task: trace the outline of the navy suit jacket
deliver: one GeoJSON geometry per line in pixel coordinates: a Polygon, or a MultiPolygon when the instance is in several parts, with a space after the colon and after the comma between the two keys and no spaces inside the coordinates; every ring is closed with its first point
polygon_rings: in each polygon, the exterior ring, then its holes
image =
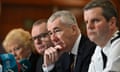
{"type": "Polygon", "coordinates": [[[82,37],[79,45],[77,58],[75,66],[74,72],[88,72],[89,65],[91,61],[91,58],[95,50],[96,46],[96,44],[95,44],[88,39],[87,37],[83,36],[82,37]]]}
{"type": "Polygon", "coordinates": [[[32,53],[29,59],[29,61],[30,61],[32,66],[30,72],[43,72],[42,66],[43,62],[43,56],[36,54],[32,53]]]}
{"type": "MultiPolygon", "coordinates": [[[[88,37],[82,36],[81,39],[81,41],[80,41],[78,50],[77,55],[76,63],[74,69],[74,71],[72,72],[88,72],[88,69],[91,59],[92,56],[96,47],[96,45],[87,38],[88,37]]],[[[70,72],[70,57],[68,53],[64,53],[56,63],[54,69],[50,72],[70,72]]]]}

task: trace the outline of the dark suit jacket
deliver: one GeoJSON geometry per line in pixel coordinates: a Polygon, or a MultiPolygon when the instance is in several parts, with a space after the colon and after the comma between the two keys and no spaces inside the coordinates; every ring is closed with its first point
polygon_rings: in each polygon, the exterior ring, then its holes
{"type": "Polygon", "coordinates": [[[32,53],[29,59],[29,61],[30,61],[32,66],[30,72],[43,72],[42,68],[43,60],[43,56],[42,56],[32,53]]]}
{"type": "MultiPolygon", "coordinates": [[[[74,68],[74,72],[88,72],[88,68],[91,60],[91,56],[93,55],[96,45],[87,38],[88,37],[82,36],[81,38],[81,42],[80,40],[77,56],[76,63],[74,68]]],[[[56,63],[54,69],[50,72],[70,72],[70,58],[68,53],[64,53],[56,63]]]]}
{"type": "Polygon", "coordinates": [[[39,56],[39,57],[36,63],[36,72],[43,72],[42,66],[43,62],[43,56],[39,56]]]}
{"type": "Polygon", "coordinates": [[[82,36],[79,46],[77,58],[75,67],[74,72],[88,72],[89,65],[91,61],[91,58],[95,50],[96,46],[94,43],[90,41],[87,37],[83,36],[82,36]]]}

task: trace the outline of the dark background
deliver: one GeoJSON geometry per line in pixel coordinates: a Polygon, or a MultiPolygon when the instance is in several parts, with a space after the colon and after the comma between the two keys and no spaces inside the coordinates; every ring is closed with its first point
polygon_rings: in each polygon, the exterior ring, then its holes
{"type": "MultiPolygon", "coordinates": [[[[10,30],[14,28],[22,27],[23,28],[29,31],[31,30],[31,26],[34,21],[41,18],[48,18],[54,11],[58,10],[67,9],[71,11],[76,15],[78,22],[79,26],[84,34],[86,35],[85,26],[84,22],[83,24],[82,9],[86,3],[87,3],[91,0],[0,0],[0,11],[1,9],[0,14],[1,12],[0,17],[0,46],[1,44],[4,39],[4,38],[9,31],[10,30]]],[[[120,4],[120,0],[112,0],[117,9],[120,15],[120,8],[119,10],[120,4]]],[[[0,53],[3,52],[1,46],[0,47],[0,53]]],[[[120,18],[119,19],[120,21],[120,18]]]]}

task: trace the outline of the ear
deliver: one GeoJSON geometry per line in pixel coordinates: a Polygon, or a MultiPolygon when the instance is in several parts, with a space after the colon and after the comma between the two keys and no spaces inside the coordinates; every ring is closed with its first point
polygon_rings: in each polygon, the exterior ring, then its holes
{"type": "Polygon", "coordinates": [[[77,33],[77,26],[75,25],[70,26],[72,27],[72,33],[75,34],[77,33]]]}
{"type": "Polygon", "coordinates": [[[112,28],[116,27],[116,21],[117,21],[115,17],[112,17],[110,20],[110,29],[114,29],[112,28]]]}

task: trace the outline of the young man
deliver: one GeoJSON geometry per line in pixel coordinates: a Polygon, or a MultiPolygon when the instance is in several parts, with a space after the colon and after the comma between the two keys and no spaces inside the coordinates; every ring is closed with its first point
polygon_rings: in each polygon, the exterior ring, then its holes
{"type": "Polygon", "coordinates": [[[116,72],[120,72],[120,61],[119,63],[120,57],[119,59],[120,53],[120,33],[117,27],[118,23],[118,15],[115,9],[110,1],[111,0],[93,0],[84,7],[84,18],[87,28],[87,34],[89,38],[92,42],[96,43],[97,45],[94,55],[92,56],[92,60],[90,65],[89,68],[89,72],[107,72],[111,71],[116,72]]]}

